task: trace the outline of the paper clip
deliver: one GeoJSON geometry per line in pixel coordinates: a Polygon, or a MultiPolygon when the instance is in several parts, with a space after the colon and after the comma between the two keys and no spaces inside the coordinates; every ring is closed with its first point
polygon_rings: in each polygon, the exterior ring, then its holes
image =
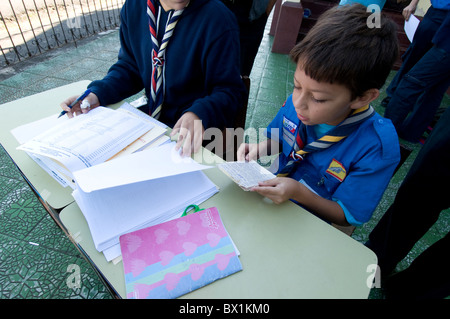
{"type": "Polygon", "coordinates": [[[196,212],[204,210],[205,209],[201,209],[196,205],[192,204],[188,206],[187,206],[182,215],[180,216],[182,217],[187,215],[189,210],[192,209],[194,209],[194,212],[192,213],[196,213],[196,212]]]}

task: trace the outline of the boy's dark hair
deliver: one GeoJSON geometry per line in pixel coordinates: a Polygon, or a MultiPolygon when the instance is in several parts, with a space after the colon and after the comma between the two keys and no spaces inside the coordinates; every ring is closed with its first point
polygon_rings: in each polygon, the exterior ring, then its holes
{"type": "Polygon", "coordinates": [[[394,22],[380,13],[380,25],[372,28],[368,27],[368,18],[373,13],[367,12],[367,8],[359,4],[332,7],[322,14],[314,26],[308,33],[303,40],[292,49],[290,56],[296,64],[301,63],[301,67],[308,76],[319,82],[335,83],[346,86],[352,93],[352,99],[363,95],[366,90],[373,88],[381,89],[398,55],[398,42],[396,33],[397,28],[394,22]]]}

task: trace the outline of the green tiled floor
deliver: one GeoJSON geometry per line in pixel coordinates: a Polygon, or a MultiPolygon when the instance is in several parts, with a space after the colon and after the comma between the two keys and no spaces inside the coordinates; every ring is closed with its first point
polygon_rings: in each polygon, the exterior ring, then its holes
{"type": "MultiPolygon", "coordinates": [[[[0,298],[6,299],[21,298],[57,299],[62,298],[111,299],[113,296],[93,268],[84,258],[74,245],[57,225],[36,196],[13,163],[4,149],[0,146],[0,298]],[[80,278],[82,282],[77,282],[75,278],[80,278]]],[[[20,68],[18,73],[0,82],[0,96],[2,104],[26,96],[76,81],[97,79],[104,76],[112,63],[116,60],[119,47],[118,35],[117,31],[107,36],[101,37],[77,48],[64,48],[50,53],[51,58],[40,57],[28,60],[14,67],[20,68]]],[[[55,110],[60,108],[55,104],[55,110]]]]}
{"type": "MultiPolygon", "coordinates": [[[[113,298],[90,264],[86,261],[75,247],[53,220],[23,178],[2,147],[0,147],[0,299],[23,298],[113,298]],[[82,280],[77,288],[77,282],[73,282],[73,264],[79,271],[82,280]]],[[[55,50],[44,56],[27,60],[16,66],[17,72],[14,76],[5,76],[5,72],[0,72],[0,98],[1,104],[48,89],[81,80],[95,80],[103,77],[112,63],[116,60],[119,47],[118,31],[113,32],[79,44],[76,49],[72,46],[55,50]]],[[[292,81],[295,67],[286,55],[271,53],[272,37],[265,34],[251,74],[251,85],[246,128],[265,128],[294,87],[292,81]]],[[[355,230],[352,236],[356,241],[365,242],[369,233],[395,197],[396,191],[421,146],[407,144],[415,150],[393,178],[372,220],[365,225],[355,230]]],[[[448,212],[443,213],[438,223],[416,246],[398,268],[405,268],[411,260],[450,229],[450,217],[448,212]]],[[[374,289],[369,298],[383,298],[381,292],[374,289]]],[[[383,115],[383,109],[378,105],[383,96],[373,106],[383,115]]],[[[449,105],[449,100],[447,96],[442,104],[449,105]]]]}
{"type": "Polygon", "coordinates": [[[3,148],[0,146],[0,298],[8,299],[17,298],[111,298],[111,294],[99,279],[93,268],[86,261],[44,208],[36,195],[23,178],[3,148]],[[73,265],[79,269],[82,285],[76,285],[76,281],[72,280],[74,272],[70,270],[73,265]]]}

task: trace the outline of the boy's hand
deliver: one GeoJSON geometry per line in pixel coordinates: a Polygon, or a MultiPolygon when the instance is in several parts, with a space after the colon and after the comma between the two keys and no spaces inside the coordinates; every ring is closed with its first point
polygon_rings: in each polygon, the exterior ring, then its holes
{"type": "Polygon", "coordinates": [[[278,177],[273,179],[259,183],[259,186],[250,189],[272,200],[275,204],[280,204],[292,198],[294,198],[294,194],[298,193],[302,186],[299,182],[291,178],[287,177],[278,177]]]}
{"type": "MultiPolygon", "coordinates": [[[[267,139],[259,143],[254,144],[250,144],[244,143],[239,146],[237,153],[237,157],[238,161],[247,161],[256,160],[263,156],[270,155],[272,151],[272,145],[271,145],[273,141],[271,139],[267,139]]],[[[278,151],[279,144],[274,142],[275,146],[274,146],[278,151]]]]}
{"type": "Polygon", "coordinates": [[[74,96],[70,97],[61,103],[60,105],[63,110],[67,112],[68,113],[66,113],[69,118],[73,118],[74,114],[79,115],[82,113],[86,113],[90,110],[100,105],[99,99],[98,98],[94,93],[90,93],[84,100],[79,103],[78,103],[70,109],[68,106],[69,105],[78,98],[78,96],[74,96]],[[81,104],[85,101],[89,102],[89,107],[85,108],[81,108],[81,104]]]}

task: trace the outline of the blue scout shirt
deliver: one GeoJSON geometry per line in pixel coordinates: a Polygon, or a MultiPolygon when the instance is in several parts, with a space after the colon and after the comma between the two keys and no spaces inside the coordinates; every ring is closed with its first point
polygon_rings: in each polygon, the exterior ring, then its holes
{"type": "MultiPolygon", "coordinates": [[[[355,131],[342,141],[325,150],[307,154],[304,160],[298,163],[296,169],[288,176],[303,183],[311,190],[324,198],[336,201],[343,207],[347,221],[351,224],[357,226],[367,222],[371,217],[389,182],[400,159],[398,139],[395,129],[390,120],[386,119],[377,113],[363,122],[355,131]]],[[[284,167],[293,148],[293,143],[299,127],[302,123],[297,117],[292,101],[291,95],[267,128],[267,137],[278,141],[283,146],[279,158],[279,168],[284,167]]],[[[316,136],[317,126],[307,126],[307,144],[321,136],[316,136]]]]}

